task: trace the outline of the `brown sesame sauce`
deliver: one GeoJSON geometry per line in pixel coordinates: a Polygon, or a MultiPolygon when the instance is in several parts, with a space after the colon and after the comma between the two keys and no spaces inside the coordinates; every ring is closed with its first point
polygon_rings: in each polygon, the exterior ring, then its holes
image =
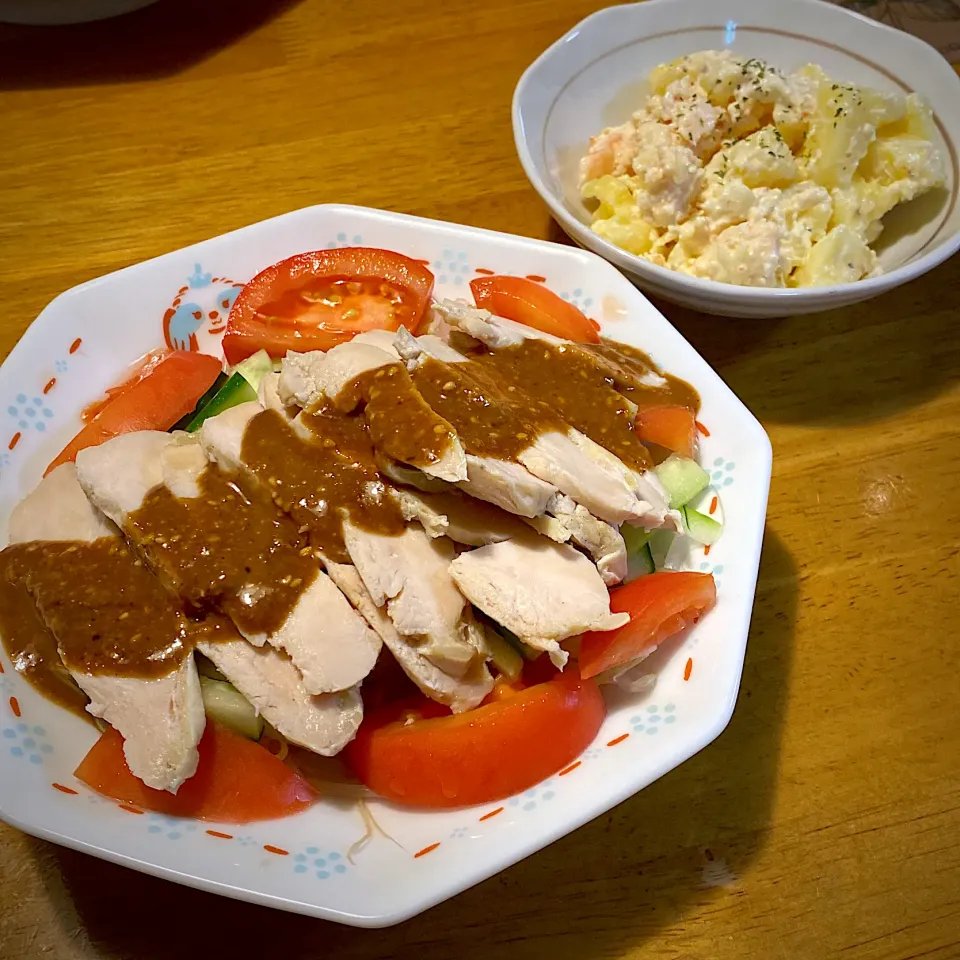
{"type": "Polygon", "coordinates": [[[342,527],[344,519],[365,530],[391,536],[402,534],[404,519],[386,484],[378,473],[373,447],[363,415],[342,414],[327,402],[302,415],[298,423],[308,431],[306,437],[274,410],[266,410],[254,417],[244,432],[241,455],[246,468],[269,488],[277,506],[290,515],[299,529],[309,537],[309,543],[334,562],[350,562],[343,541],[342,527]]]}
{"type": "Polygon", "coordinates": [[[269,499],[242,490],[233,479],[211,463],[198,478],[199,497],[178,498],[164,485],[153,490],[127,519],[127,533],[162,581],[186,604],[188,611],[201,613],[214,609],[227,614],[245,635],[271,635],[283,625],[301,595],[319,573],[319,567],[293,520],[281,513],[269,499]]]}
{"type": "Polygon", "coordinates": [[[689,383],[662,371],[645,352],[631,346],[604,338],[597,344],[586,344],[581,346],[596,362],[598,370],[610,384],[640,408],[661,405],[676,405],[686,407],[695,414],[699,411],[700,401],[698,393],[689,383]],[[658,378],[664,382],[650,382],[658,378]]]}
{"type": "Polygon", "coordinates": [[[609,341],[587,347],[528,339],[519,344],[494,351],[478,351],[462,362],[448,363],[424,357],[412,373],[412,381],[434,411],[454,426],[468,453],[514,460],[543,433],[575,428],[617,456],[628,465],[641,471],[651,465],[651,456],[632,428],[636,407],[680,403],[695,408],[699,401],[691,386],[669,377],[664,384],[650,385],[649,373],[660,374],[647,356],[626,346],[609,341]]]}
{"type": "Polygon", "coordinates": [[[163,676],[175,670],[194,647],[194,626],[145,565],[132,554],[123,540],[117,537],[104,537],[91,542],[30,542],[13,545],[2,551],[2,578],[5,584],[4,608],[0,617],[0,626],[12,661],[24,660],[24,675],[53,700],[63,701],[63,665],[78,673],[148,678],[163,676]]]}
{"type": "Polygon", "coordinates": [[[87,719],[92,719],[84,709],[88,700],[72,678],[60,659],[55,638],[43,622],[30,595],[22,585],[8,581],[5,569],[0,580],[0,629],[4,648],[15,670],[33,687],[50,700],[87,719]]]}
{"type": "Polygon", "coordinates": [[[396,460],[422,468],[438,463],[452,448],[455,438],[454,428],[427,404],[403,363],[395,362],[365,373],[353,381],[351,388],[365,403],[364,413],[372,443],[379,450],[396,460]]]}

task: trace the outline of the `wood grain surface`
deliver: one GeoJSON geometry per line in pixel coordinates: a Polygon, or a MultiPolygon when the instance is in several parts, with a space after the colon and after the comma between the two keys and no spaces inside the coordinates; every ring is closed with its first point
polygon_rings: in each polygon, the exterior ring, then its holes
{"type": "MultiPolygon", "coordinates": [[[[774,474],[760,580],[740,699],[730,727],[712,746],[623,805],[528,860],[397,929],[356,931],[200,894],[28,838],[0,824],[0,955],[4,960],[191,957],[374,958],[599,958],[941,960],[960,957],[960,720],[956,615],[959,594],[960,344],[957,325],[960,258],[874,303],[817,316],[766,322],[712,319],[664,305],[662,309],[761,419],[774,441],[774,474]]],[[[357,203],[561,241],[515,157],[509,119],[510,94],[522,70],[544,47],[599,4],[587,0],[490,0],[479,4],[366,0],[164,0],[159,5],[112,22],[69,29],[0,28],[0,352],[4,355],[51,297],[80,281],[272,215],[325,200],[357,203]]],[[[929,11],[960,22],[954,3],[858,3],[870,12],[929,21],[929,11]]]]}

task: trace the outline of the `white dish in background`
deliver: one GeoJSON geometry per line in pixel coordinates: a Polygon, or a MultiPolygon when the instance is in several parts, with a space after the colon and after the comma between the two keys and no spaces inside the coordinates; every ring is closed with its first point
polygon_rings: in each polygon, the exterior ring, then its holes
{"type": "Polygon", "coordinates": [[[0,543],[13,505],[36,485],[45,466],[80,426],[79,411],[120,379],[130,362],[162,343],[171,326],[179,338],[195,333],[200,349],[218,353],[224,318],[241,284],[265,266],[297,252],[353,244],[391,248],[428,262],[437,277],[437,295],[469,296],[468,281],[480,271],[537,275],[600,321],[604,334],[645,349],[665,369],[690,381],[703,397],[701,420],[709,429],[700,456],[722,496],[726,533],[707,558],[699,547],[685,558],[689,569],[713,569],[718,582],[718,605],[682,642],[654,655],[658,684],[647,698],[611,698],[609,714],[595,743],[572,769],[511,800],[449,812],[415,812],[371,802],[378,823],[397,843],[377,837],[350,862],[348,852],[365,830],[357,807],[322,802],[294,818],[235,827],[125,812],[73,780],[72,772],[96,738],[96,729],[41,697],[16,674],[4,653],[0,662],[0,818],[32,834],[155,875],[244,900],[361,926],[384,926],[408,918],[505,868],[616,805],[703,748],[725,728],[736,701],[756,581],[771,466],[770,443],[758,422],[661,314],[614,268],[589,252],[535,240],[356,207],[331,205],[303,209],[96,279],[59,295],[36,319],[0,369],[0,410],[6,411],[0,471],[0,543]]]}
{"type": "Polygon", "coordinates": [[[513,123],[517,150],[527,175],[562,227],[574,240],[618,266],[647,292],[677,303],[714,314],[763,318],[815,312],[873,298],[928,271],[960,249],[960,211],[956,203],[959,181],[956,145],[960,143],[960,77],[934,48],[914,37],[822,0],[647,0],[641,3],[610,7],[584,19],[534,61],[518,82],[513,101],[513,123]],[[894,211],[885,219],[886,228],[875,246],[885,274],[851,284],[798,289],[759,289],[700,279],[659,267],[600,238],[590,228],[590,216],[577,188],[577,167],[591,137],[607,126],[623,123],[643,102],[646,78],[654,67],[695,51],[725,48],[790,71],[812,61],[836,79],[887,90],[921,93],[931,104],[937,121],[938,143],[947,158],[948,185],[894,211]]]}

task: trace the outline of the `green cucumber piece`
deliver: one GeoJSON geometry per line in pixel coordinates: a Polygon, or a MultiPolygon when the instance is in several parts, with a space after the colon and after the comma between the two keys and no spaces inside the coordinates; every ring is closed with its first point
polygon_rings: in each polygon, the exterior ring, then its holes
{"type": "Polygon", "coordinates": [[[705,545],[712,545],[719,540],[722,530],[722,524],[707,515],[694,510],[687,506],[681,510],[685,530],[692,540],[705,545]]]}
{"type": "Polygon", "coordinates": [[[647,544],[650,537],[650,532],[642,528],[625,524],[620,529],[620,533],[623,538],[627,552],[628,557],[640,553],[647,544]]]}
{"type": "Polygon", "coordinates": [[[648,543],[651,553],[651,557],[656,570],[662,569],[665,565],[666,559],[676,540],[676,534],[671,530],[663,529],[659,529],[651,532],[648,543]]]}
{"type": "Polygon", "coordinates": [[[633,580],[642,575],[654,572],[655,568],[649,542],[651,533],[638,527],[624,525],[620,531],[626,547],[628,567],[626,581],[633,580]]]}
{"type": "Polygon", "coordinates": [[[527,661],[534,661],[541,655],[542,651],[533,649],[527,645],[518,637],[514,633],[504,626],[489,618],[486,618],[488,623],[492,626],[493,630],[498,635],[527,661]]]}
{"type": "Polygon", "coordinates": [[[492,662],[497,669],[508,681],[512,682],[519,678],[523,668],[524,659],[520,652],[494,630],[485,631],[486,639],[492,662]]]}
{"type": "Polygon", "coordinates": [[[684,505],[703,490],[709,483],[709,474],[693,460],[672,455],[655,468],[655,473],[669,496],[669,508],[676,509],[684,505]]]}
{"type": "Polygon", "coordinates": [[[199,400],[193,410],[180,419],[171,429],[171,431],[186,430],[188,426],[202,409],[211,401],[229,380],[228,374],[220,373],[214,383],[203,395],[199,400]]]}
{"type": "Polygon", "coordinates": [[[247,381],[254,391],[258,391],[260,383],[267,374],[273,372],[273,360],[265,350],[261,350],[237,364],[233,370],[233,374],[239,374],[247,381]]]}
{"type": "Polygon", "coordinates": [[[257,400],[257,392],[242,374],[234,372],[213,398],[199,410],[185,428],[188,433],[196,432],[200,428],[204,421],[242,403],[257,400]]]}
{"type": "Polygon", "coordinates": [[[221,723],[243,736],[258,741],[263,731],[264,721],[256,712],[252,704],[229,683],[212,679],[200,674],[200,686],[205,712],[208,717],[221,723]]]}

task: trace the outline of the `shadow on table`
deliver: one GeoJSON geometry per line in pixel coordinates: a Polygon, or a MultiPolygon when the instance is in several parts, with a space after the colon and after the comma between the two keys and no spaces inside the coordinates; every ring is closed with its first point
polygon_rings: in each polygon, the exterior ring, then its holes
{"type": "Polygon", "coordinates": [[[370,960],[387,956],[487,960],[491,957],[564,959],[620,955],[711,904],[741,895],[739,877],[762,849],[770,824],[798,604],[797,568],[783,543],[768,529],[764,546],[756,604],[738,704],[729,727],[714,744],[619,807],[514,867],[417,918],[388,930],[366,931],[283,914],[186,889],[66,850],[59,850],[43,878],[67,931],[82,926],[102,958],[150,960],[206,956],[259,957],[281,953],[286,960],[333,956],[340,960],[370,960]]]}
{"type": "MultiPolygon", "coordinates": [[[[879,420],[934,398],[960,378],[960,341],[956,336],[956,303],[960,293],[960,256],[915,281],[868,302],[822,313],[769,320],[714,317],[652,298],[654,303],[763,422],[846,424],[879,420]]],[[[572,243],[552,219],[545,235],[554,242],[572,243]]]]}
{"type": "Polygon", "coordinates": [[[153,5],[116,18],[84,24],[57,26],[26,26],[0,23],[0,89],[26,89],[74,86],[149,79],[176,74],[234,43],[301,0],[162,0],[153,5]]]}

